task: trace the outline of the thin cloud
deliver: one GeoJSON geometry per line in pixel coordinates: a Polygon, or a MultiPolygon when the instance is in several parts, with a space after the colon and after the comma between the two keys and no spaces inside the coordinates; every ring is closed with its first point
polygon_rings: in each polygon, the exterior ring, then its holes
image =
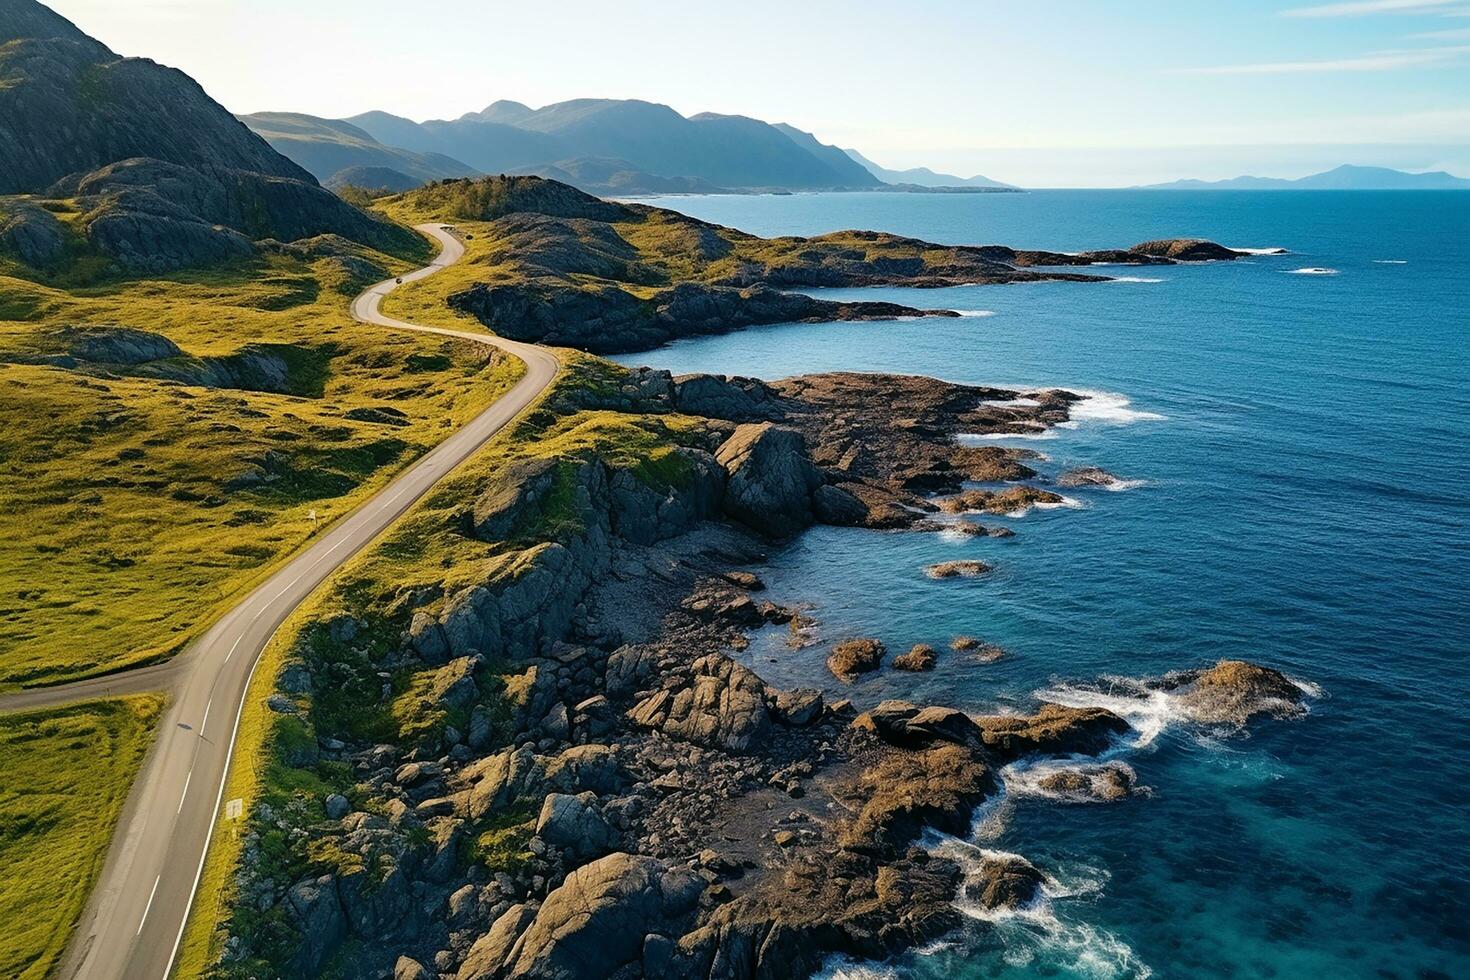
{"type": "Polygon", "coordinates": [[[1379,52],[1350,58],[1312,61],[1279,62],[1173,69],[1169,74],[1196,75],[1258,75],[1387,71],[1440,64],[1453,60],[1470,50],[1470,46],[1453,46],[1429,49],[1379,52]]]}
{"type": "Polygon", "coordinates": [[[1355,1],[1288,9],[1281,12],[1280,16],[1310,18],[1352,17],[1388,13],[1415,13],[1440,12],[1440,8],[1461,3],[1463,0],[1353,0],[1355,1]]]}
{"type": "Polygon", "coordinates": [[[1407,35],[1409,39],[1436,39],[1440,40],[1461,39],[1470,39],[1470,28],[1455,28],[1437,31],[1424,32],[1407,35]]]}

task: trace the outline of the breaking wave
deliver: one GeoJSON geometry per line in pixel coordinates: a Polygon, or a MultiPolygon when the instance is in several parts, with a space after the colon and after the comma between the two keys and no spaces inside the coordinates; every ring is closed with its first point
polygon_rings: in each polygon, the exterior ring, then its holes
{"type": "Polygon", "coordinates": [[[1126,424],[1139,421],[1157,421],[1166,419],[1163,415],[1130,408],[1131,400],[1122,394],[1098,391],[1077,391],[1085,398],[1072,404],[1069,410],[1070,422],[1092,421],[1113,424],[1126,424]]]}
{"type": "Polygon", "coordinates": [[[1317,276],[1334,276],[1339,274],[1339,270],[1323,267],[1305,267],[1292,270],[1287,270],[1287,274],[1317,276]]]}

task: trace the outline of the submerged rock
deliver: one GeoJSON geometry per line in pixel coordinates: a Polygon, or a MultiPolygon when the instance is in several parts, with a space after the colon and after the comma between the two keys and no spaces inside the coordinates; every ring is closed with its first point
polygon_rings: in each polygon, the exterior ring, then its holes
{"type": "Polygon", "coordinates": [[[1109,472],[1099,467],[1091,466],[1072,469],[1064,472],[1057,477],[1056,484],[1061,487],[1068,488],[1092,486],[1108,487],[1120,482],[1118,478],[1109,472]]]}
{"type": "Polygon", "coordinates": [[[962,891],[965,897],[987,911],[1007,910],[1013,911],[1031,904],[1040,896],[1045,877],[1040,870],[1023,857],[1002,852],[984,851],[978,870],[968,877],[962,891]]]}
{"type": "Polygon", "coordinates": [[[1045,795],[1067,802],[1115,802],[1147,790],[1137,785],[1137,776],[1131,766],[1121,762],[1111,762],[1103,765],[1072,767],[1050,771],[1036,780],[1035,785],[1045,795]]]}
{"type": "Polygon", "coordinates": [[[835,645],[827,661],[827,665],[833,674],[844,680],[850,680],[859,674],[877,670],[885,651],[883,644],[875,639],[865,638],[855,638],[841,641],[835,645]]]}
{"type": "Polygon", "coordinates": [[[926,567],[925,574],[934,579],[943,579],[959,577],[971,578],[978,577],[991,571],[991,566],[980,560],[953,560],[934,564],[926,567]]]}

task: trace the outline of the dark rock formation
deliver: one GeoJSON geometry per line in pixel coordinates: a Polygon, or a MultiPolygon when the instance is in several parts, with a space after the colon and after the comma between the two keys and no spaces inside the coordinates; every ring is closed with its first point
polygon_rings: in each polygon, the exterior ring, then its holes
{"type": "Polygon", "coordinates": [[[729,475],[724,497],[724,512],[754,529],[773,537],[787,536],[810,525],[813,519],[812,494],[822,485],[823,477],[811,461],[802,437],[796,431],[774,426],[770,423],[752,423],[739,426],[728,440],[718,448],[715,458],[729,475]]]}
{"type": "Polygon", "coordinates": [[[1089,466],[1071,469],[1060,474],[1057,478],[1056,482],[1058,486],[1066,488],[1094,486],[1109,487],[1119,482],[1118,477],[1099,467],[1089,466]]]}
{"type": "Polygon", "coordinates": [[[1128,725],[1122,718],[1104,708],[1074,708],[1044,703],[1033,716],[989,716],[974,719],[980,730],[980,739],[998,762],[1008,762],[1025,755],[1094,755],[1106,749],[1115,737],[1128,731],[1128,725]]]}
{"type": "Polygon", "coordinates": [[[984,852],[978,869],[966,880],[963,890],[964,897],[987,911],[1021,909],[1034,902],[1040,895],[1046,877],[1039,870],[1022,856],[997,852],[984,852]]]}
{"type": "Polygon", "coordinates": [[[1128,251],[1134,254],[1167,259],[1175,261],[1208,261],[1231,260],[1243,257],[1246,253],[1235,251],[1210,241],[1199,239],[1167,239],[1144,242],[1133,246],[1128,251]]]}
{"type": "Polygon", "coordinates": [[[969,490],[937,501],[939,508],[947,513],[961,514],[973,513],[1007,514],[1039,504],[1055,504],[1063,502],[1063,497],[1053,492],[1029,486],[1016,486],[998,490],[969,490]]]}
{"type": "Polygon", "coordinates": [[[926,567],[925,572],[928,577],[935,579],[943,579],[960,577],[969,578],[979,577],[991,571],[991,566],[980,560],[952,560],[934,564],[926,567]]]}
{"type": "Polygon", "coordinates": [[[725,333],[751,326],[781,323],[883,320],[915,316],[958,316],[948,310],[924,310],[883,302],[835,302],[781,291],[759,284],[741,288],[685,282],[644,299],[614,284],[578,289],[558,281],[503,284],[479,284],[449,297],[450,307],[473,316],[500,335],[522,341],[574,347],[596,353],[612,353],[650,349],[681,337],[725,333]]]}

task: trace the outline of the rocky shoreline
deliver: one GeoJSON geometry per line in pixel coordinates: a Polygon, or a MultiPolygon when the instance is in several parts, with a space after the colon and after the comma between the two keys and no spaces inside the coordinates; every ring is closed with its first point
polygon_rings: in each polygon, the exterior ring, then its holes
{"type": "MultiPolygon", "coordinates": [[[[922,845],[928,831],[966,837],[975,808],[1001,792],[999,769],[1018,760],[1057,759],[1050,786],[1074,802],[1117,799],[1135,792],[1130,769],[1076,762],[1128,735],[1128,722],[1104,708],[1038,704],[1031,715],[975,717],[951,707],[887,701],[864,710],[815,689],[777,690],[734,658],[751,631],[776,623],[801,633],[803,613],[763,599],[758,567],[768,546],[816,522],[889,529],[936,530],[946,512],[982,511],[1039,493],[1027,451],[958,445],[958,433],[1031,429],[1063,422],[1079,396],[1065,391],[1017,392],[888,375],[820,374],[776,383],[644,371],[626,372],[616,390],[571,393],[574,408],[700,417],[706,446],[677,449],[682,482],[662,494],[593,457],[576,463],[569,491],[582,531],[532,552],[527,568],[508,579],[413,599],[399,638],[372,660],[384,674],[410,668],[430,678],[420,696],[459,721],[409,746],[317,738],[295,763],[349,766],[357,785],[350,794],[300,801],[304,815],[256,813],[238,879],[238,906],[263,911],[292,951],[280,971],[313,975],[329,963],[345,976],[446,977],[799,977],[815,971],[829,954],[881,959],[949,932],[962,922],[957,897],[995,908],[1033,900],[1041,874],[1024,861],[987,861],[971,868],[922,845]],[[334,855],[311,873],[285,881],[264,875],[261,855],[273,833],[304,834],[308,853],[334,855]],[[495,699],[480,680],[490,661],[511,663],[495,699]],[[965,489],[970,482],[1007,483],[1000,491],[965,489]]],[[[1210,725],[1299,711],[1306,692],[1268,668],[1225,663],[1160,681],[1210,725]]],[[[511,537],[547,499],[568,492],[549,467],[526,463],[504,490],[467,503],[461,520],[469,535],[511,537]]],[[[308,714],[311,695],[332,683],[333,649],[352,648],[368,624],[343,616],[320,625],[285,669],[276,711],[308,714]]],[[[852,637],[832,648],[833,683],[882,668],[887,652],[875,641],[852,637]]],[[[262,954],[238,934],[227,945],[219,973],[262,954]]],[[[920,646],[889,662],[893,670],[926,670],[936,651],[920,646]]],[[[1003,652],[966,636],[951,645],[992,660],[1003,652]]]]}

